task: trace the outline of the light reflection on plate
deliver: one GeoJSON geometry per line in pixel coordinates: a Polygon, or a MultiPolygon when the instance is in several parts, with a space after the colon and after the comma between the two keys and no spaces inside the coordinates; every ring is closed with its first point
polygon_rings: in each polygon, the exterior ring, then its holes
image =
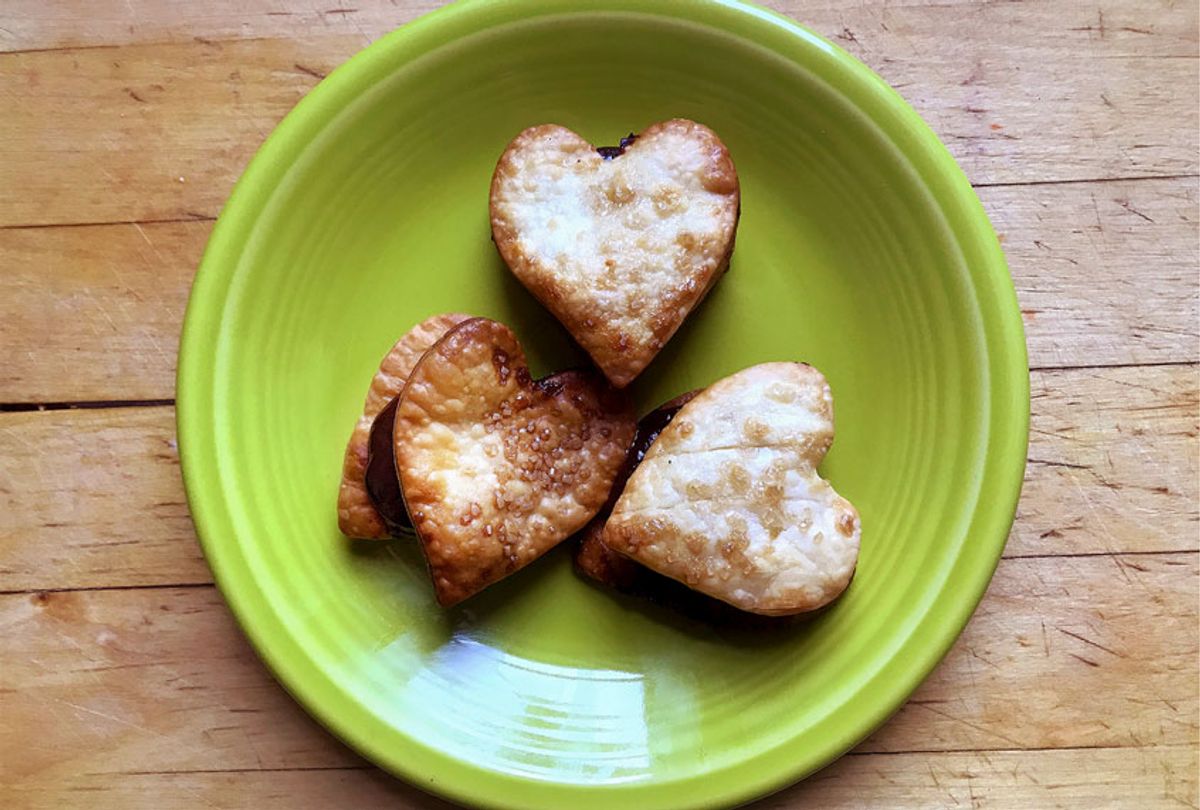
{"type": "MultiPolygon", "coordinates": [[[[429,728],[437,730],[420,742],[476,758],[486,751],[493,762],[502,762],[512,774],[545,779],[562,779],[565,772],[591,783],[621,783],[645,778],[650,774],[651,757],[646,715],[645,684],[641,673],[559,666],[515,656],[464,635],[456,635],[425,658],[414,675],[398,694],[392,693],[389,710],[403,715],[430,714],[429,728]]],[[[401,636],[382,652],[390,658],[411,656],[410,636],[401,636]]]]}

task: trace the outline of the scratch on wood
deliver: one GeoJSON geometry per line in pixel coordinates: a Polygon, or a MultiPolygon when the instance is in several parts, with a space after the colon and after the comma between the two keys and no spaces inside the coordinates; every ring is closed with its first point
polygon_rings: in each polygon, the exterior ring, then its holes
{"type": "Polygon", "coordinates": [[[854,32],[848,27],[843,26],[841,33],[835,35],[836,38],[846,41],[855,43],[859,42],[854,32]]]}
{"type": "Polygon", "coordinates": [[[311,76],[319,80],[326,78],[326,73],[299,63],[294,63],[294,68],[300,72],[311,76]]]}
{"type": "Polygon", "coordinates": [[[1056,467],[1072,469],[1089,470],[1092,468],[1088,465],[1084,465],[1054,460],[1050,460],[1033,458],[1029,458],[1027,463],[1052,467],[1056,467]]]}
{"type": "Polygon", "coordinates": [[[984,77],[983,61],[977,60],[970,74],[963,80],[959,82],[960,86],[970,86],[979,83],[984,77]]]}
{"type": "Polygon", "coordinates": [[[1121,560],[1114,554],[1110,554],[1110,558],[1118,568],[1126,583],[1132,584],[1133,582],[1125,568],[1125,566],[1121,560]]]}
{"type": "Polygon", "coordinates": [[[1098,643],[1080,634],[1070,631],[1056,625],[1055,629],[1064,634],[1119,658],[1124,658],[1124,655],[1112,649],[1098,643]]]}
{"type": "Polygon", "coordinates": [[[949,720],[960,723],[975,730],[1002,740],[1018,748],[1024,747],[1020,742],[997,731],[956,716],[927,704],[923,704],[923,708],[931,712],[949,720]]]}
{"type": "Polygon", "coordinates": [[[1101,666],[1096,662],[1073,653],[1068,653],[1071,657],[1075,658],[1080,661],[1089,666],[1094,668],[1098,668],[1101,666]]]}
{"type": "Polygon", "coordinates": [[[1101,39],[1104,39],[1107,31],[1105,24],[1103,11],[1098,9],[1098,21],[1096,25],[1092,25],[1068,28],[1068,31],[1088,32],[1089,34],[1094,31],[1098,33],[1101,39]]]}
{"type": "Polygon", "coordinates": [[[967,647],[968,653],[974,658],[998,670],[1000,669],[999,665],[978,653],[974,647],[967,647]]]}
{"type": "Polygon", "coordinates": [[[1150,223],[1155,223],[1154,219],[1133,207],[1129,201],[1129,200],[1116,199],[1115,202],[1128,212],[1137,216],[1150,223]]]}

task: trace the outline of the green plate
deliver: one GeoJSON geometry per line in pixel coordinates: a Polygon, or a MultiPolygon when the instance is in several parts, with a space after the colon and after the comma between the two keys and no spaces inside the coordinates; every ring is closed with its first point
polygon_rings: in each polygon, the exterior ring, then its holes
{"type": "Polygon", "coordinates": [[[251,163],[215,227],[186,312],[179,371],[179,430],[188,496],[205,552],[233,612],[279,680],[322,724],[379,765],[431,791],[472,804],[512,808],[691,807],[728,805],[780,788],[835,759],[893,713],[951,645],[983,593],[1006,540],[1022,479],[1029,401],[1024,341],[1013,288],[997,241],[970,185],[928,127],[881,79],[833,45],[782,17],[742,3],[548,0],[480,2],[448,6],[381,39],[322,82],[281,124],[251,163]],[[858,576],[836,606],[801,626],[770,632],[711,627],[587,585],[574,576],[564,547],[455,610],[438,610],[413,544],[350,545],[335,528],[335,500],[344,446],[379,358],[411,324],[433,313],[457,309],[512,324],[539,374],[581,361],[565,334],[505,270],[488,237],[487,194],[492,166],[509,139],[528,124],[560,122],[601,144],[675,115],[706,122],[728,143],[743,183],[743,214],[731,271],[632,388],[641,409],[752,364],[777,359],[807,360],[825,371],[834,390],[838,434],[823,471],[861,511],[864,529],[858,576]]]}

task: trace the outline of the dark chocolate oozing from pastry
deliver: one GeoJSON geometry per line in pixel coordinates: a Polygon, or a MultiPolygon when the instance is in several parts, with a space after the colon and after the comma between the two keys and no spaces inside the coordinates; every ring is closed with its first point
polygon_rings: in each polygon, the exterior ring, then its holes
{"type": "Polygon", "coordinates": [[[621,139],[618,146],[607,146],[597,147],[596,150],[605,160],[611,160],[622,155],[629,146],[637,140],[637,133],[630,132],[629,134],[621,139]]]}
{"type": "Polygon", "coordinates": [[[368,495],[390,534],[394,536],[412,536],[413,528],[404,501],[395,464],[393,436],[394,420],[399,397],[392,400],[378,415],[372,424],[368,447],[368,459],[365,475],[365,485],[368,495]]]}

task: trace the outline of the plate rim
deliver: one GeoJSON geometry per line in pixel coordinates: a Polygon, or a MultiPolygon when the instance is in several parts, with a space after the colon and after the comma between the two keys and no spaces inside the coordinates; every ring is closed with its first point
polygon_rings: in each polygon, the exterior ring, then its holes
{"type": "Polygon", "coordinates": [[[510,808],[601,807],[615,799],[638,800],[643,807],[709,807],[744,802],[787,786],[831,763],[885,722],[938,664],[958,638],[988,586],[1012,526],[1025,469],[1030,406],[1027,349],[1015,290],[1000,244],[973,187],[936,134],[883,78],[838,46],[785,16],[741,0],[518,0],[458,0],[395,29],[350,58],[300,100],[260,146],[233,189],[211,233],[191,289],[181,335],[176,382],[176,423],[182,476],[197,536],[220,593],[261,660],[284,689],[330,732],[383,769],[433,794],[479,806],[510,808]],[[969,263],[969,276],[979,307],[986,363],[987,431],[993,443],[980,469],[980,496],[969,516],[971,544],[960,545],[942,587],[899,650],[876,673],[867,699],[819,745],[800,750],[781,744],[726,770],[679,779],[593,786],[550,782],[483,769],[428,747],[401,730],[385,724],[336,684],[316,677],[301,649],[287,653],[288,636],[269,632],[285,629],[245,566],[237,568],[237,544],[216,541],[237,535],[222,497],[212,418],[213,345],[220,328],[226,291],[261,206],[292,162],[290,156],[347,100],[357,94],[364,77],[383,64],[402,65],[488,25],[549,16],[617,13],[683,19],[737,36],[811,70],[814,57],[847,85],[838,88],[860,106],[866,103],[892,119],[891,131],[874,121],[912,165],[945,216],[958,248],[979,253],[979,265],[969,263]],[[374,721],[412,744],[404,749],[382,745],[367,728],[374,721]],[[954,583],[955,599],[945,599],[948,583],[954,583]]]}

